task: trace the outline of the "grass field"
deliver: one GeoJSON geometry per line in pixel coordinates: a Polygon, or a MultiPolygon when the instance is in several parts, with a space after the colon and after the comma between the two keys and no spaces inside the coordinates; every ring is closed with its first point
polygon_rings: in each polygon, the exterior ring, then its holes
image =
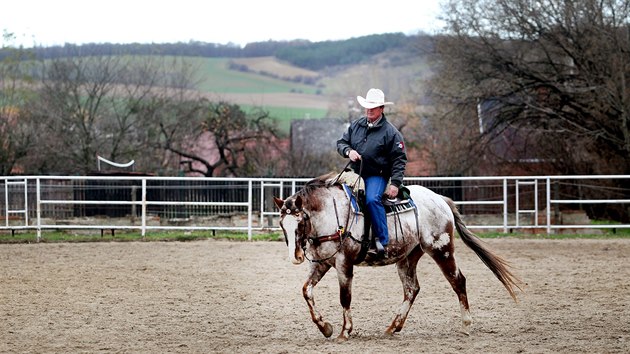
{"type": "MultiPolygon", "coordinates": [[[[281,107],[275,106],[268,106],[264,109],[269,112],[270,116],[274,117],[277,121],[278,127],[283,133],[289,133],[291,124],[293,120],[306,118],[315,119],[327,118],[327,109],[307,108],[281,107]]],[[[256,106],[246,105],[240,106],[246,111],[254,109],[256,106]]]]}
{"type": "MultiPolygon", "coordinates": [[[[220,58],[194,58],[195,63],[201,70],[200,76],[201,80],[199,87],[200,91],[219,93],[286,93],[297,92],[315,95],[317,91],[317,87],[287,81],[257,74],[255,73],[232,70],[228,69],[228,62],[232,59],[220,58]]],[[[296,69],[287,66],[287,71],[296,69]]],[[[283,70],[280,64],[276,70],[283,70]]]]}
{"type": "MultiPolygon", "coordinates": [[[[262,108],[278,121],[278,126],[282,132],[288,133],[292,120],[308,118],[317,119],[327,117],[329,104],[328,100],[317,87],[292,82],[258,74],[253,72],[243,72],[228,69],[228,64],[231,59],[221,58],[193,58],[191,63],[199,68],[199,90],[213,99],[224,100],[240,105],[246,112],[258,108],[262,108]]],[[[271,58],[257,58],[239,59],[238,62],[248,66],[251,70],[268,72],[283,77],[295,75],[314,75],[315,73],[287,65],[271,58]]]]}
{"type": "Polygon", "coordinates": [[[273,57],[235,58],[176,57],[170,56],[156,57],[134,56],[128,60],[148,60],[165,67],[168,74],[177,76],[180,67],[192,74],[192,79],[198,92],[214,102],[225,101],[241,106],[245,111],[262,108],[278,121],[278,125],[283,133],[288,133],[291,121],[298,119],[315,119],[348,116],[349,102],[354,102],[355,95],[362,94],[368,87],[382,87],[388,91],[388,97],[392,97],[399,103],[407,100],[408,89],[412,81],[423,75],[427,68],[422,60],[409,59],[402,64],[399,59],[396,65],[392,65],[391,58],[398,58],[405,55],[388,53],[374,58],[368,58],[361,64],[327,69],[320,72],[303,69],[281,61],[273,57]],[[315,82],[311,86],[281,78],[294,78],[298,76],[308,78],[315,82]],[[246,66],[249,71],[230,70],[230,62],[246,66]]]}

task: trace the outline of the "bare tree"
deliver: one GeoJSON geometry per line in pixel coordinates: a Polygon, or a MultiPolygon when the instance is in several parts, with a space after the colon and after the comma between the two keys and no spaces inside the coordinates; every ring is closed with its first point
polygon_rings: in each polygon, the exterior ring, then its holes
{"type": "MultiPolygon", "coordinates": [[[[35,133],[32,128],[30,117],[23,108],[27,105],[32,96],[27,88],[29,80],[27,74],[30,63],[24,60],[30,58],[30,54],[26,49],[6,46],[1,47],[3,58],[0,62],[0,174],[5,175],[22,172],[23,168],[20,164],[35,140],[35,133]]],[[[13,34],[4,31],[3,36],[4,42],[10,43],[14,38],[13,34]]]]}
{"type": "Polygon", "coordinates": [[[343,159],[336,151],[333,146],[323,146],[321,152],[317,154],[313,154],[303,150],[291,151],[287,150],[280,160],[273,165],[281,167],[275,174],[277,176],[304,177],[311,177],[320,175],[332,171],[340,171],[349,160],[343,159]]]}
{"type": "Polygon", "coordinates": [[[41,74],[40,83],[37,87],[38,100],[31,107],[31,113],[41,124],[41,134],[38,144],[32,152],[30,168],[35,171],[65,173],[88,173],[95,170],[97,154],[114,161],[125,162],[134,159],[139,161],[141,166],[150,171],[159,166],[159,160],[150,146],[159,134],[159,123],[143,110],[160,111],[156,105],[179,99],[192,85],[193,73],[189,70],[177,71],[177,66],[164,64],[164,58],[114,55],[110,56],[84,57],[77,56],[41,62],[41,74]]]}
{"type": "Polygon", "coordinates": [[[467,136],[472,137],[475,129],[479,131],[477,138],[460,140],[471,142],[463,146],[459,161],[468,161],[470,168],[486,163],[526,166],[525,161],[538,161],[537,168],[552,173],[627,173],[630,169],[630,94],[626,83],[630,74],[630,47],[629,36],[630,0],[583,0],[575,1],[553,0],[450,0],[444,12],[449,32],[437,38],[437,74],[430,80],[433,101],[442,111],[433,117],[432,124],[449,120],[454,127],[467,127],[467,136]]]}
{"type": "Polygon", "coordinates": [[[248,114],[237,105],[226,102],[213,103],[202,99],[194,104],[190,103],[185,106],[189,108],[194,107],[188,114],[183,116],[187,117],[185,121],[169,122],[162,122],[160,144],[163,149],[179,156],[183,170],[205,176],[237,176],[266,174],[265,168],[261,168],[260,162],[273,159],[275,142],[277,133],[275,123],[266,111],[257,110],[248,114]]]}

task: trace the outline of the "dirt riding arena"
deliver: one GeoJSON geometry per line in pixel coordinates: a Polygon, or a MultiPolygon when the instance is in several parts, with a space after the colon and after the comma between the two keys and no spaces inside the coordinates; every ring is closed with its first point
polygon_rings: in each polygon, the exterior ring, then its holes
{"type": "Polygon", "coordinates": [[[458,239],[456,255],[467,280],[473,323],[470,337],[460,333],[460,317],[457,299],[434,263],[424,256],[419,265],[421,290],[402,332],[390,338],[383,335],[402,299],[401,287],[395,267],[356,268],[352,301],[354,329],[348,342],[337,342],[341,318],[336,277],[331,271],[315,289],[316,303],[325,318],[335,326],[333,338],[325,339],[311,321],[301,293],[302,282],[306,277],[307,265],[293,266],[287,259],[284,242],[233,242],[225,241],[82,243],[0,245],[0,353],[73,353],[77,352],[168,353],[460,353],[626,353],[630,351],[630,240],[541,240],[508,238],[485,240],[491,248],[512,262],[527,286],[517,305],[484,265],[458,239]]]}

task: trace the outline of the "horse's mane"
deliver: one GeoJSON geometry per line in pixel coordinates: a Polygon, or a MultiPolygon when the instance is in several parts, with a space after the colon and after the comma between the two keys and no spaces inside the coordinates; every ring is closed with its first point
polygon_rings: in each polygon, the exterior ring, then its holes
{"type": "Polygon", "coordinates": [[[364,188],[363,180],[359,176],[359,175],[348,169],[340,173],[332,171],[320,176],[314,178],[306,183],[300,193],[306,196],[310,195],[315,190],[319,188],[326,188],[337,185],[347,184],[355,190],[362,189],[364,188]]]}
{"type": "Polygon", "coordinates": [[[327,187],[331,186],[335,177],[335,172],[329,172],[329,173],[316,177],[307,182],[304,186],[299,192],[299,194],[306,196],[310,195],[315,190],[320,188],[327,187]]]}

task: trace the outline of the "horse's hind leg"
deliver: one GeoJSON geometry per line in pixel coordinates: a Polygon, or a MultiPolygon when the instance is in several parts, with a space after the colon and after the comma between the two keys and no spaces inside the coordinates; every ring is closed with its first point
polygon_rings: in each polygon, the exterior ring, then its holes
{"type": "Polygon", "coordinates": [[[439,248],[433,248],[430,254],[437,264],[457,295],[459,301],[462,320],[462,330],[464,334],[469,335],[469,328],[472,323],[466,288],[466,279],[458,267],[453,253],[454,249],[453,238],[451,237],[449,243],[439,248]]]}
{"type": "Polygon", "coordinates": [[[385,333],[389,335],[393,335],[393,333],[401,331],[407,318],[409,312],[418,293],[419,293],[420,287],[417,278],[417,274],[416,270],[418,261],[423,254],[422,247],[418,246],[411,251],[407,258],[400,260],[397,264],[398,273],[402,283],[404,299],[396,315],[391,324],[387,329],[385,333]]]}
{"type": "Polygon", "coordinates": [[[330,269],[329,265],[318,263],[312,263],[310,272],[307,280],[304,284],[302,290],[303,296],[307,303],[311,316],[312,320],[317,326],[321,333],[327,338],[331,336],[333,332],[333,328],[331,324],[323,320],[322,315],[316,310],[313,293],[313,289],[326,273],[330,269]]]}

